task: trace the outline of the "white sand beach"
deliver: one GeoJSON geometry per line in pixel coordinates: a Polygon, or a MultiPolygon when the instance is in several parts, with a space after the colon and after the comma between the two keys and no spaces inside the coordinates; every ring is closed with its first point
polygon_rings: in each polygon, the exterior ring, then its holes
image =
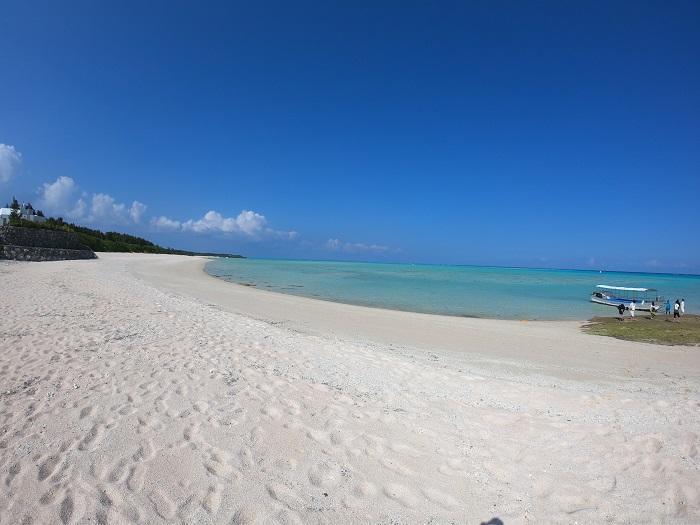
{"type": "Polygon", "coordinates": [[[177,256],[103,254],[96,260],[41,263],[0,262],[0,523],[226,523],[483,523],[611,523],[700,523],[700,349],[627,342],[583,334],[577,322],[525,322],[444,317],[358,307],[278,294],[222,282],[202,272],[204,259],[177,256]]]}

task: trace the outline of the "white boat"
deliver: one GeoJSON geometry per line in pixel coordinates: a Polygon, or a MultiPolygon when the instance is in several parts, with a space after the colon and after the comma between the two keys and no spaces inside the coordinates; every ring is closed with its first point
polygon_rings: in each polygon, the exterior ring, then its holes
{"type": "Polygon", "coordinates": [[[656,311],[662,306],[664,299],[658,295],[657,290],[652,288],[630,287],[603,285],[597,285],[595,291],[591,294],[590,299],[592,302],[617,308],[622,305],[628,310],[630,304],[634,301],[636,310],[645,311],[650,311],[653,304],[656,311]]]}

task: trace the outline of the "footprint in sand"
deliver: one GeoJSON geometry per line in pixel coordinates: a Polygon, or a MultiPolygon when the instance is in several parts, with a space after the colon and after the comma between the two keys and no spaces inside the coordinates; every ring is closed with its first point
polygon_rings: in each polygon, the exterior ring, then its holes
{"type": "Polygon", "coordinates": [[[282,416],[282,412],[278,408],[271,404],[265,406],[261,409],[261,413],[269,417],[274,420],[279,420],[282,416]]]}
{"type": "Polygon", "coordinates": [[[330,488],[334,487],[338,484],[340,477],[340,470],[338,467],[325,463],[320,463],[310,468],[308,475],[310,482],[315,486],[325,488],[330,488]]]}
{"type": "Polygon", "coordinates": [[[82,451],[88,450],[97,442],[101,441],[104,434],[104,425],[100,423],[94,425],[79,444],[78,449],[82,451]]]}
{"type": "Polygon", "coordinates": [[[174,517],[176,508],[171,499],[161,491],[155,488],[149,495],[149,499],[153,505],[156,512],[160,517],[166,520],[170,520],[174,517]]]}
{"type": "Polygon", "coordinates": [[[422,490],[425,497],[429,500],[439,505],[448,510],[454,509],[459,505],[459,501],[450,495],[446,493],[433,488],[427,488],[422,490]]]}
{"type": "Polygon", "coordinates": [[[353,491],[356,496],[363,498],[374,497],[377,493],[377,487],[372,483],[368,481],[363,481],[356,485],[353,491]]]}
{"type": "Polygon", "coordinates": [[[39,498],[39,502],[43,505],[49,505],[53,504],[57,497],[61,489],[57,486],[52,486],[39,498]]]}
{"type": "Polygon", "coordinates": [[[129,472],[129,475],[127,479],[127,488],[133,492],[137,492],[141,490],[143,486],[144,479],[145,473],[145,468],[142,464],[137,464],[132,466],[129,472]]]}
{"type": "Polygon", "coordinates": [[[71,523],[73,516],[78,514],[80,503],[76,501],[71,491],[68,490],[60,504],[59,509],[59,518],[64,525],[71,523]]]}
{"type": "Polygon", "coordinates": [[[9,487],[15,477],[20,473],[21,469],[21,465],[19,463],[15,463],[10,466],[8,470],[8,474],[5,480],[5,484],[9,487]]]}
{"type": "Polygon", "coordinates": [[[189,442],[194,441],[195,437],[199,434],[200,427],[198,423],[194,423],[184,430],[183,435],[184,439],[189,442]]]}
{"type": "Polygon", "coordinates": [[[292,490],[279,483],[272,483],[267,486],[267,490],[270,496],[274,499],[285,505],[291,509],[296,509],[303,508],[304,504],[304,500],[300,497],[292,490]]]}
{"type": "Polygon", "coordinates": [[[682,435],[679,445],[680,453],[684,456],[691,458],[693,458],[697,455],[697,451],[698,437],[695,433],[691,432],[687,432],[682,435]]]}
{"type": "Polygon", "coordinates": [[[217,485],[210,486],[207,493],[202,502],[203,508],[210,514],[214,514],[218,511],[221,501],[221,497],[224,486],[221,484],[215,484],[217,485]]]}
{"type": "Polygon", "coordinates": [[[61,458],[58,456],[50,456],[40,465],[38,475],[38,480],[42,481],[44,480],[53,474],[61,458]]]}
{"type": "Polygon", "coordinates": [[[417,506],[418,502],[418,498],[411,490],[404,486],[396,483],[387,484],[383,489],[383,493],[389,498],[399,503],[403,506],[409,508],[413,508],[417,506]]]}
{"type": "Polygon", "coordinates": [[[389,458],[384,457],[379,461],[385,468],[398,474],[407,477],[414,476],[415,472],[409,468],[399,462],[389,458]]]}
{"type": "Polygon", "coordinates": [[[132,457],[134,461],[140,462],[149,460],[155,457],[156,452],[155,448],[151,439],[146,439],[140,446],[136,453],[132,457]]]}
{"type": "Polygon", "coordinates": [[[107,480],[113,483],[118,483],[122,481],[125,477],[127,472],[127,468],[128,462],[126,459],[121,459],[115,464],[110,473],[107,480]]]}
{"type": "Polygon", "coordinates": [[[231,525],[255,525],[263,522],[263,517],[260,512],[251,506],[244,506],[236,511],[231,521],[231,525]]]}
{"type": "Polygon", "coordinates": [[[217,449],[213,449],[209,457],[209,461],[205,462],[205,467],[208,472],[216,477],[229,478],[233,472],[233,468],[229,464],[230,455],[223,451],[217,449]]]}

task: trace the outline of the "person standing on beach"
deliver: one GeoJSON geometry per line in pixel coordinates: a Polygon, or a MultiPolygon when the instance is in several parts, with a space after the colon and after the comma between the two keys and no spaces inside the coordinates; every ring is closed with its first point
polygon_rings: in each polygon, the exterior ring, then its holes
{"type": "Polygon", "coordinates": [[[652,301],[650,308],[650,315],[652,319],[654,319],[656,315],[657,309],[658,309],[655,305],[655,301],[652,301]]]}
{"type": "Polygon", "coordinates": [[[665,304],[665,311],[666,315],[670,315],[671,313],[671,304],[669,299],[668,298],[665,304]]]}
{"type": "Polygon", "coordinates": [[[682,298],[680,304],[680,315],[684,315],[685,313],[685,302],[684,298],[682,298]]]}
{"type": "Polygon", "coordinates": [[[632,301],[629,306],[630,315],[633,319],[635,317],[636,301],[637,300],[632,300],[632,301]]]}
{"type": "Polygon", "coordinates": [[[673,318],[675,319],[680,317],[680,303],[677,299],[674,305],[674,311],[673,318]]]}

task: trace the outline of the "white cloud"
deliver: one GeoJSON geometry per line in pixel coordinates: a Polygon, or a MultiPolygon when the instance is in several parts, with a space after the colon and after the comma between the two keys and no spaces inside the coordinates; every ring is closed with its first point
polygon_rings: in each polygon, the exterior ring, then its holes
{"type": "MultiPolygon", "coordinates": [[[[39,190],[40,200],[40,205],[49,213],[64,214],[69,215],[69,211],[75,208],[77,203],[73,201],[77,188],[73,178],[62,176],[57,178],[55,182],[51,183],[44,183],[39,190]]],[[[84,208],[84,202],[81,207],[84,208]]]]}
{"type": "Polygon", "coordinates": [[[111,223],[121,223],[125,222],[128,213],[126,207],[123,203],[117,203],[114,198],[107,194],[99,193],[93,195],[89,215],[87,219],[90,222],[95,222],[108,224],[111,223]]]}
{"type": "Polygon", "coordinates": [[[75,205],[71,210],[67,212],[67,216],[73,218],[79,219],[84,217],[87,209],[87,205],[83,199],[84,198],[79,198],[75,205]]]}
{"type": "MultiPolygon", "coordinates": [[[[129,206],[119,202],[107,193],[95,193],[89,196],[86,192],[79,193],[78,186],[71,177],[61,176],[51,183],[44,183],[39,190],[40,204],[49,214],[101,225],[139,223],[144,217],[147,209],[146,205],[136,200],[129,206]]],[[[203,233],[222,233],[233,234],[256,239],[269,239],[294,240],[299,237],[298,232],[270,229],[265,216],[251,210],[244,210],[234,217],[226,217],[214,210],[209,210],[201,219],[181,221],[163,215],[151,218],[150,224],[155,230],[203,233]]]]}
{"type": "Polygon", "coordinates": [[[390,251],[390,247],[383,245],[372,244],[356,243],[346,243],[343,250],[350,252],[385,252],[390,251]]]}
{"type": "Polygon", "coordinates": [[[185,231],[192,231],[198,233],[212,232],[237,233],[252,237],[258,236],[266,231],[265,227],[267,222],[266,218],[262,215],[249,210],[243,210],[235,217],[225,217],[218,212],[211,210],[206,213],[200,220],[189,220],[182,223],[182,229],[185,231]]]}
{"type": "Polygon", "coordinates": [[[129,210],[129,214],[131,218],[134,223],[139,223],[147,208],[146,205],[138,201],[133,201],[130,209],[129,210]]]}
{"type": "Polygon", "coordinates": [[[348,253],[359,253],[364,252],[381,253],[393,251],[390,247],[376,244],[354,243],[344,242],[336,238],[329,238],[325,244],[325,247],[330,250],[337,251],[342,251],[348,253]]]}
{"type": "Polygon", "coordinates": [[[235,219],[237,227],[244,233],[251,236],[260,233],[265,226],[267,222],[266,218],[262,215],[249,210],[243,210],[235,219]]]}
{"type": "Polygon", "coordinates": [[[209,233],[222,233],[238,235],[255,239],[274,238],[293,241],[299,237],[299,232],[292,231],[275,230],[267,227],[267,220],[265,216],[250,210],[244,210],[234,217],[226,217],[214,210],[210,210],[201,218],[196,220],[192,219],[181,221],[164,216],[161,216],[151,219],[150,223],[153,228],[165,231],[178,231],[198,233],[202,234],[209,233]]]}
{"type": "Polygon", "coordinates": [[[146,209],[146,205],[138,201],[134,201],[130,207],[118,202],[110,195],[103,193],[96,193],[91,196],[85,193],[76,198],[78,191],[78,186],[71,177],[61,176],[51,183],[45,183],[39,189],[40,205],[47,213],[58,216],[62,216],[75,220],[82,220],[89,223],[107,224],[127,224],[130,220],[136,223],[140,221],[146,209]]]}
{"type": "Polygon", "coordinates": [[[289,240],[294,240],[298,239],[300,234],[296,231],[292,230],[293,231],[273,231],[274,235],[282,239],[289,240]]]}
{"type": "Polygon", "coordinates": [[[21,163],[21,153],[16,150],[14,146],[4,144],[0,142],[0,183],[7,183],[14,176],[21,163]]]}
{"type": "Polygon", "coordinates": [[[343,244],[339,239],[335,238],[330,238],[326,243],[326,248],[333,250],[337,250],[341,249],[343,244]]]}
{"type": "Polygon", "coordinates": [[[160,216],[152,218],[150,222],[153,227],[159,230],[168,231],[175,231],[181,229],[181,225],[180,221],[170,219],[164,216],[160,216]]]}

